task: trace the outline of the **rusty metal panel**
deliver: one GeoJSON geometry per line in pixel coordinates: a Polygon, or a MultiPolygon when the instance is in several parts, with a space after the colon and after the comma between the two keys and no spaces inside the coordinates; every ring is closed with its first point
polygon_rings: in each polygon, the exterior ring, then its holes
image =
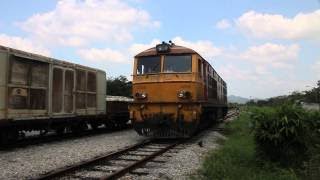
{"type": "Polygon", "coordinates": [[[97,90],[97,83],[96,72],[88,72],[87,79],[88,77],[87,84],[87,91],[92,92],[96,92],[97,90]]]}
{"type": "Polygon", "coordinates": [[[85,109],[86,107],[86,71],[81,69],[77,69],[76,72],[76,92],[77,90],[76,99],[76,109],[85,109]]]}
{"type": "Polygon", "coordinates": [[[79,109],[85,109],[86,107],[86,93],[77,93],[76,102],[76,108],[79,109]]]}
{"type": "Polygon", "coordinates": [[[10,82],[11,84],[24,85],[28,85],[28,80],[29,66],[28,62],[20,58],[15,58],[10,61],[11,64],[10,69],[10,82]]]}
{"type": "Polygon", "coordinates": [[[63,70],[59,68],[54,68],[53,71],[53,79],[52,84],[53,82],[52,89],[52,112],[55,113],[61,113],[62,111],[63,92],[63,70]]]}
{"type": "Polygon", "coordinates": [[[89,94],[88,92],[87,97],[87,107],[90,108],[96,108],[97,105],[96,100],[96,96],[97,98],[96,94],[89,94]]]}
{"type": "Polygon", "coordinates": [[[45,110],[34,110],[26,109],[22,110],[16,109],[9,109],[8,112],[8,119],[19,120],[19,121],[24,120],[30,119],[45,118],[47,117],[47,111],[45,110]]]}
{"type": "Polygon", "coordinates": [[[49,69],[49,65],[45,63],[33,62],[31,65],[31,86],[36,87],[48,87],[48,81],[49,69]]]}
{"type": "Polygon", "coordinates": [[[5,91],[6,88],[4,86],[0,86],[0,120],[5,118],[5,103],[6,101],[5,98],[6,100],[5,91]]]}
{"type": "Polygon", "coordinates": [[[0,86],[4,86],[5,85],[7,80],[6,79],[7,75],[6,77],[7,69],[7,53],[1,52],[0,53],[0,86]]]}
{"type": "Polygon", "coordinates": [[[97,74],[97,113],[101,114],[101,113],[105,114],[106,112],[106,104],[105,100],[106,96],[106,73],[102,71],[98,71],[97,74]]]}
{"type": "Polygon", "coordinates": [[[76,87],[78,91],[86,91],[86,74],[85,70],[83,70],[77,69],[76,74],[76,87]]]}
{"type": "Polygon", "coordinates": [[[90,72],[90,70],[87,74],[87,108],[96,108],[97,106],[96,97],[97,97],[96,93],[97,89],[97,83],[96,72],[90,72]]]}
{"type": "Polygon", "coordinates": [[[66,113],[70,113],[74,112],[74,92],[73,94],[74,88],[74,71],[70,70],[66,70],[65,73],[65,78],[64,95],[64,112],[66,113]]]}
{"type": "Polygon", "coordinates": [[[7,53],[3,52],[0,52],[0,120],[3,119],[5,119],[6,100],[6,93],[7,69],[7,64],[8,60],[7,57],[7,53]]]}

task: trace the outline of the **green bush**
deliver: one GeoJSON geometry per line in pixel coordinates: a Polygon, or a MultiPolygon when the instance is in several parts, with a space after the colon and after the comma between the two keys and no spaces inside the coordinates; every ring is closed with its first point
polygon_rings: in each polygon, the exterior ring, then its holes
{"type": "Polygon", "coordinates": [[[267,158],[273,161],[277,161],[284,165],[301,165],[302,161],[306,159],[308,153],[310,148],[313,147],[318,138],[317,130],[319,127],[319,114],[308,113],[300,107],[292,104],[285,104],[278,107],[272,108],[271,107],[259,108],[253,110],[251,116],[253,130],[255,142],[257,144],[256,151],[259,158],[267,158]]]}
{"type": "Polygon", "coordinates": [[[248,113],[242,111],[240,117],[226,125],[225,129],[229,132],[226,134],[227,138],[223,143],[221,147],[210,152],[207,156],[199,172],[199,175],[196,175],[190,179],[200,179],[207,180],[216,179],[220,180],[220,179],[255,180],[294,180],[298,179],[294,171],[289,168],[284,168],[280,167],[275,163],[267,161],[257,161],[255,154],[255,147],[256,147],[253,136],[250,131],[249,124],[250,121],[248,113]]]}

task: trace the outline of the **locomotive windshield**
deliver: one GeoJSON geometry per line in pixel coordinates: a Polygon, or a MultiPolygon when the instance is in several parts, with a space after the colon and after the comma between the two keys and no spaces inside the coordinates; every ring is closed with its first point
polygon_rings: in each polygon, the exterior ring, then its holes
{"type": "Polygon", "coordinates": [[[169,72],[167,73],[174,72],[191,72],[192,63],[191,62],[191,55],[166,55],[164,59],[164,72],[169,72]]]}
{"type": "Polygon", "coordinates": [[[148,74],[159,73],[161,65],[160,56],[150,56],[146,57],[141,57],[138,59],[137,68],[137,74],[139,75],[148,74]]]}

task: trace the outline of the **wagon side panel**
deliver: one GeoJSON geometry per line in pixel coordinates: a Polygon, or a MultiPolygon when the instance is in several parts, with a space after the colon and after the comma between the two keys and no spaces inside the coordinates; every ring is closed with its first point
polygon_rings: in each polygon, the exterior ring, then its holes
{"type": "Polygon", "coordinates": [[[100,114],[106,114],[106,100],[105,102],[106,96],[106,73],[101,71],[98,71],[97,74],[97,113],[100,114]]]}
{"type": "Polygon", "coordinates": [[[3,52],[0,52],[0,121],[4,119],[5,119],[6,101],[6,94],[7,72],[7,53],[3,52]]]}

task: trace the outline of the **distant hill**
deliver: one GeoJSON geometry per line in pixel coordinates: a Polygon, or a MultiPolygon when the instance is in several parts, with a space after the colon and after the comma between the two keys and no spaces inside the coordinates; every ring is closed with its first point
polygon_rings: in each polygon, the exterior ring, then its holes
{"type": "Polygon", "coordinates": [[[250,100],[247,98],[242,97],[233,95],[229,95],[231,96],[228,96],[228,102],[231,103],[235,103],[244,104],[250,100]]]}

